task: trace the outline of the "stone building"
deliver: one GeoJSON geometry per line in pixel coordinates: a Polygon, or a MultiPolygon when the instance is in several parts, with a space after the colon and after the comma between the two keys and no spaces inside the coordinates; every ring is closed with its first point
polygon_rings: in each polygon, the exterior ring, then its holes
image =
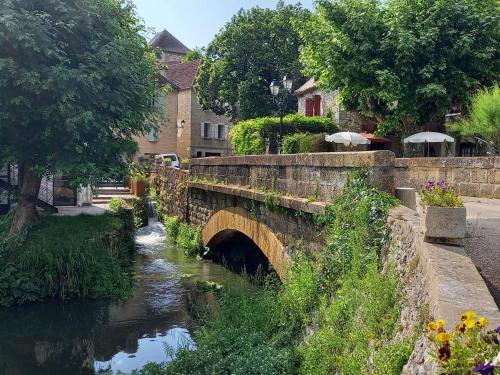
{"type": "Polygon", "coordinates": [[[204,111],[198,102],[194,86],[195,79],[202,61],[196,60],[184,63],[180,61],[190,50],[165,30],[155,36],[150,43],[152,47],[156,49],[159,62],[165,64],[160,67],[160,84],[170,86],[171,91],[167,96],[156,98],[153,104],[159,108],[162,114],[157,120],[159,129],[137,139],[139,150],[134,159],[140,162],[151,159],[157,154],[176,153],[183,159],[189,158],[215,156],[224,156],[232,153],[228,139],[228,134],[231,124],[230,120],[224,116],[219,116],[210,111],[204,111]]]}
{"type": "Polygon", "coordinates": [[[376,122],[361,115],[355,112],[343,109],[338,100],[338,91],[326,91],[318,88],[314,78],[310,78],[305,84],[295,91],[295,94],[298,98],[298,112],[307,116],[324,116],[332,117],[337,123],[341,131],[349,131],[358,133],[365,132],[372,133],[376,127],[376,122]]]}

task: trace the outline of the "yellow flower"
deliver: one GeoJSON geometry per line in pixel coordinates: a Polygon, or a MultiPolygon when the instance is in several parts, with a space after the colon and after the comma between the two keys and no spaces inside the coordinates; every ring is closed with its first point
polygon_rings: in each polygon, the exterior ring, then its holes
{"type": "Polygon", "coordinates": [[[449,341],[449,334],[445,332],[442,332],[436,335],[436,340],[443,344],[449,341]]]}
{"type": "Polygon", "coordinates": [[[488,324],[488,320],[486,318],[482,317],[480,317],[476,323],[476,325],[480,327],[481,328],[485,328],[488,324]]]}
{"type": "Polygon", "coordinates": [[[436,324],[437,324],[437,329],[442,328],[443,328],[445,324],[445,320],[441,319],[442,320],[438,320],[436,324]]]}
{"type": "Polygon", "coordinates": [[[429,324],[428,322],[427,329],[430,330],[437,330],[438,328],[438,326],[436,322],[430,322],[429,324]]]}
{"type": "Polygon", "coordinates": [[[468,319],[464,321],[467,331],[474,328],[475,326],[475,321],[472,319],[468,319]]]}
{"type": "Polygon", "coordinates": [[[468,311],[461,314],[461,319],[462,321],[471,320],[475,318],[476,317],[476,313],[472,311],[468,311]]]}

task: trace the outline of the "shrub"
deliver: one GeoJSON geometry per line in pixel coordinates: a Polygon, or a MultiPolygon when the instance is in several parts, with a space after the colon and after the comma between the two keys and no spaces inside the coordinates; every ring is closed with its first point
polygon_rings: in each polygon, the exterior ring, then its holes
{"type": "Polygon", "coordinates": [[[109,203],[110,210],[118,214],[122,213],[125,210],[131,210],[133,214],[134,227],[139,228],[146,226],[149,221],[149,213],[148,200],[144,197],[134,197],[125,199],[121,198],[112,198],[109,203]]]}
{"type": "Polygon", "coordinates": [[[428,206],[443,207],[463,207],[463,202],[458,196],[455,189],[451,186],[444,180],[436,182],[432,181],[428,181],[425,186],[422,186],[419,190],[423,203],[428,206]]]}
{"type": "Polygon", "coordinates": [[[117,216],[107,214],[99,216],[57,217],[44,217],[31,228],[28,236],[17,251],[19,255],[14,259],[10,259],[6,256],[0,256],[0,305],[3,306],[41,300],[49,298],[66,299],[91,297],[96,298],[108,297],[119,298],[129,295],[132,290],[133,280],[129,270],[129,255],[134,249],[133,239],[126,223],[117,216]]]}
{"type": "Polygon", "coordinates": [[[296,133],[291,135],[284,137],[282,148],[282,153],[287,154],[303,153],[318,152],[329,152],[334,151],[333,143],[325,141],[325,136],[327,133],[312,134],[310,133],[296,133]]]}
{"type": "Polygon", "coordinates": [[[479,90],[473,97],[470,110],[470,118],[459,121],[454,124],[452,128],[465,136],[478,136],[500,147],[500,87],[496,85],[490,89],[479,90]]]}
{"type": "MultiPolygon", "coordinates": [[[[276,139],[276,136],[279,132],[279,118],[275,117],[264,117],[242,121],[234,125],[230,132],[230,139],[236,154],[240,155],[259,154],[265,153],[268,140],[271,142],[276,139]]],[[[284,117],[284,122],[283,131],[284,135],[300,132],[319,133],[332,133],[336,131],[337,127],[331,118],[317,117],[309,117],[299,114],[291,114],[284,117]]]]}
{"type": "Polygon", "coordinates": [[[200,228],[181,222],[177,217],[165,217],[164,222],[169,239],[178,246],[184,249],[187,255],[192,256],[201,255],[203,251],[203,247],[200,228]]]}

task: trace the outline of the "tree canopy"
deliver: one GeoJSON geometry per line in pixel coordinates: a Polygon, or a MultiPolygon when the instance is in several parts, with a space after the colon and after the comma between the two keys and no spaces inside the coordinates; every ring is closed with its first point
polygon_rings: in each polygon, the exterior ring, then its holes
{"type": "Polygon", "coordinates": [[[154,55],[141,35],[142,28],[130,3],[123,0],[3,0],[0,7],[0,163],[10,162],[18,164],[24,175],[18,207],[19,215],[26,214],[26,204],[31,212],[30,217],[37,214],[34,208],[42,174],[61,172],[83,180],[111,173],[123,164],[123,154],[134,150],[135,144],[133,137],[149,130],[151,126],[145,119],[153,113],[150,103],[157,89],[154,55]]]}
{"type": "Polygon", "coordinates": [[[181,60],[182,63],[189,62],[195,60],[202,59],[205,53],[205,50],[206,49],[197,47],[187,53],[181,60]]]}
{"type": "Polygon", "coordinates": [[[306,22],[296,23],[304,42],[301,52],[306,74],[316,77],[320,86],[329,89],[338,89],[344,106],[378,118],[380,133],[407,133],[416,129],[443,123],[443,117],[450,108],[460,106],[467,102],[472,92],[499,79],[500,73],[499,45],[500,41],[500,9],[497,0],[339,0],[335,1],[317,0],[317,13],[310,16],[306,22]]]}
{"type": "MultiPolygon", "coordinates": [[[[239,118],[246,119],[271,115],[277,110],[269,90],[269,85],[273,79],[281,80],[286,73],[291,74],[297,84],[301,84],[303,80],[299,58],[300,37],[291,24],[291,19],[303,19],[309,12],[298,5],[285,5],[281,0],[275,9],[267,9],[256,7],[246,10],[240,10],[207,47],[206,55],[200,69],[195,87],[200,103],[205,110],[211,110],[218,114],[227,114],[234,119],[239,118]]],[[[296,110],[296,99],[291,96],[287,111],[292,112],[296,110]]]]}

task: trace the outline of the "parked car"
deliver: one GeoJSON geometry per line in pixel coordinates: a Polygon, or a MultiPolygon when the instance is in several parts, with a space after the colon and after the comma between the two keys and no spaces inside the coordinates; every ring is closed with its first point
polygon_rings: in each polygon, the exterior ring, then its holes
{"type": "Polygon", "coordinates": [[[178,155],[174,153],[169,153],[171,154],[160,154],[155,157],[155,165],[168,165],[176,168],[180,168],[181,161],[179,156],[178,155]]]}

